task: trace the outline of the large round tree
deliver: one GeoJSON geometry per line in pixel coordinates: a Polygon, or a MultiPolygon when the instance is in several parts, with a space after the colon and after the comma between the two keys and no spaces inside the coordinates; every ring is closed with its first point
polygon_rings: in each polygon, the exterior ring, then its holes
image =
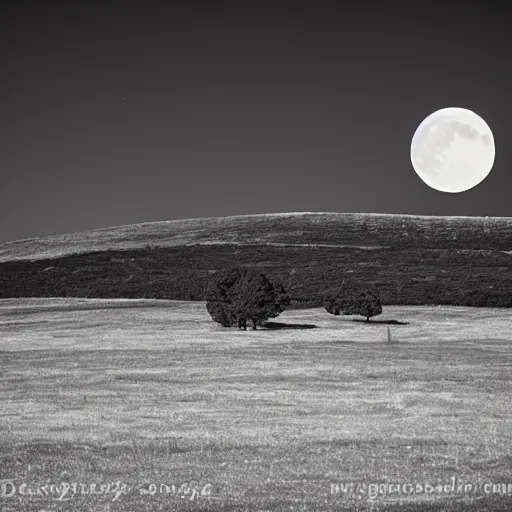
{"type": "Polygon", "coordinates": [[[246,329],[247,322],[251,322],[254,330],[270,318],[277,317],[290,302],[289,298],[282,284],[274,284],[262,273],[253,269],[237,268],[225,271],[221,271],[217,274],[209,287],[207,301],[207,310],[215,321],[226,327],[237,325],[240,328],[246,329]]]}

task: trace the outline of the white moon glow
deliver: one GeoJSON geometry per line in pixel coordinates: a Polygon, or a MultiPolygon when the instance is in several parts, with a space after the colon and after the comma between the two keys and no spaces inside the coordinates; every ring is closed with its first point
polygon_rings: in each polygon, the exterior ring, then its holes
{"type": "Polygon", "coordinates": [[[472,111],[461,108],[450,107],[436,111],[422,121],[415,132],[411,144],[411,160],[413,168],[421,179],[430,187],[443,192],[457,193],[465,191],[474,187],[483,181],[490,172],[494,163],[495,153],[494,137],[490,128],[482,118],[472,111]]]}

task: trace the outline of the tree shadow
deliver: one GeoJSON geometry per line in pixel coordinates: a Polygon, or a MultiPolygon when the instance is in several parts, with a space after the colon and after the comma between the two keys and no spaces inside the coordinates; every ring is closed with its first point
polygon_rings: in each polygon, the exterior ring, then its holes
{"type": "Polygon", "coordinates": [[[351,321],[356,322],[361,322],[367,325],[374,324],[378,324],[383,325],[381,324],[390,325],[407,325],[410,323],[408,322],[404,322],[392,319],[393,320],[371,320],[367,322],[365,319],[354,319],[351,321]]]}
{"type": "Polygon", "coordinates": [[[293,324],[278,322],[266,322],[263,326],[264,328],[271,329],[308,329],[315,328],[318,326],[311,324],[293,324]]]}

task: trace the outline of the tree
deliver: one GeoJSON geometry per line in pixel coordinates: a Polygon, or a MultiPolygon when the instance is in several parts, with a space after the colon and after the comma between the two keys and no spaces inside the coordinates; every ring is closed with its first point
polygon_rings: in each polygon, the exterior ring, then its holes
{"type": "Polygon", "coordinates": [[[257,271],[250,269],[246,269],[242,274],[233,288],[234,304],[235,314],[238,319],[242,319],[245,323],[248,320],[252,321],[253,330],[270,318],[276,317],[283,312],[285,308],[289,303],[289,299],[282,283],[276,285],[272,284],[265,275],[257,271]]]}
{"type": "Polygon", "coordinates": [[[282,281],[278,280],[274,282],[274,288],[277,293],[276,304],[276,308],[281,311],[273,317],[277,317],[280,313],[284,311],[286,307],[290,305],[291,301],[291,297],[286,290],[284,285],[282,281]]]}
{"type": "Polygon", "coordinates": [[[325,292],[322,298],[322,302],[325,309],[329,313],[337,316],[344,312],[350,305],[350,299],[348,295],[347,283],[344,279],[339,285],[331,288],[325,292]]]}
{"type": "Polygon", "coordinates": [[[210,315],[214,321],[220,324],[224,327],[230,327],[236,324],[236,318],[234,314],[230,305],[222,302],[214,301],[208,301],[206,305],[207,310],[210,315]]]}
{"type": "Polygon", "coordinates": [[[372,317],[382,313],[382,306],[377,292],[367,289],[357,294],[350,288],[345,280],[338,285],[326,291],[323,297],[323,304],[326,311],[334,315],[358,315],[366,317],[367,322],[372,317]]]}
{"type": "Polygon", "coordinates": [[[382,307],[378,292],[366,289],[357,297],[352,300],[346,314],[365,316],[367,323],[371,317],[376,316],[382,313],[382,307]]]}
{"type": "Polygon", "coordinates": [[[290,302],[289,298],[282,283],[272,284],[265,275],[255,270],[235,268],[227,271],[223,271],[219,273],[209,287],[207,309],[213,320],[226,327],[237,325],[240,328],[246,330],[247,322],[251,320],[254,330],[268,319],[278,316],[290,302]]]}
{"type": "Polygon", "coordinates": [[[237,280],[241,278],[242,272],[240,269],[222,270],[216,274],[214,278],[209,284],[206,294],[207,301],[206,308],[208,312],[214,321],[221,324],[224,327],[229,327],[237,325],[237,318],[235,314],[232,293],[231,291],[237,280]]]}

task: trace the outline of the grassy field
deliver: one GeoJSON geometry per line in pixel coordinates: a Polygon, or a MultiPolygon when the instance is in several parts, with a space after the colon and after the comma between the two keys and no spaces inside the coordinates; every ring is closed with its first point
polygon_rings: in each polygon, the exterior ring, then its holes
{"type": "Polygon", "coordinates": [[[146,300],[8,299],[0,300],[0,478],[4,483],[0,501],[0,511],[59,512],[204,510],[219,511],[263,510],[282,511],[397,510],[420,512],[435,510],[512,510],[512,485],[507,496],[487,496],[483,487],[478,493],[457,490],[399,495],[388,484],[451,486],[454,478],[461,484],[512,484],[512,317],[509,310],[447,307],[389,307],[369,325],[350,317],[334,317],[319,309],[286,312],[277,319],[289,328],[241,332],[222,328],[211,322],[203,303],[146,300]],[[47,487],[50,496],[19,494],[62,482],[85,484],[76,491],[47,487]],[[388,320],[404,321],[404,325],[389,325],[397,344],[386,344],[388,320]],[[291,328],[299,323],[317,326],[309,329],[291,328]],[[84,494],[94,484],[97,494],[84,494]],[[343,485],[353,482],[353,493],[343,485]]]}

